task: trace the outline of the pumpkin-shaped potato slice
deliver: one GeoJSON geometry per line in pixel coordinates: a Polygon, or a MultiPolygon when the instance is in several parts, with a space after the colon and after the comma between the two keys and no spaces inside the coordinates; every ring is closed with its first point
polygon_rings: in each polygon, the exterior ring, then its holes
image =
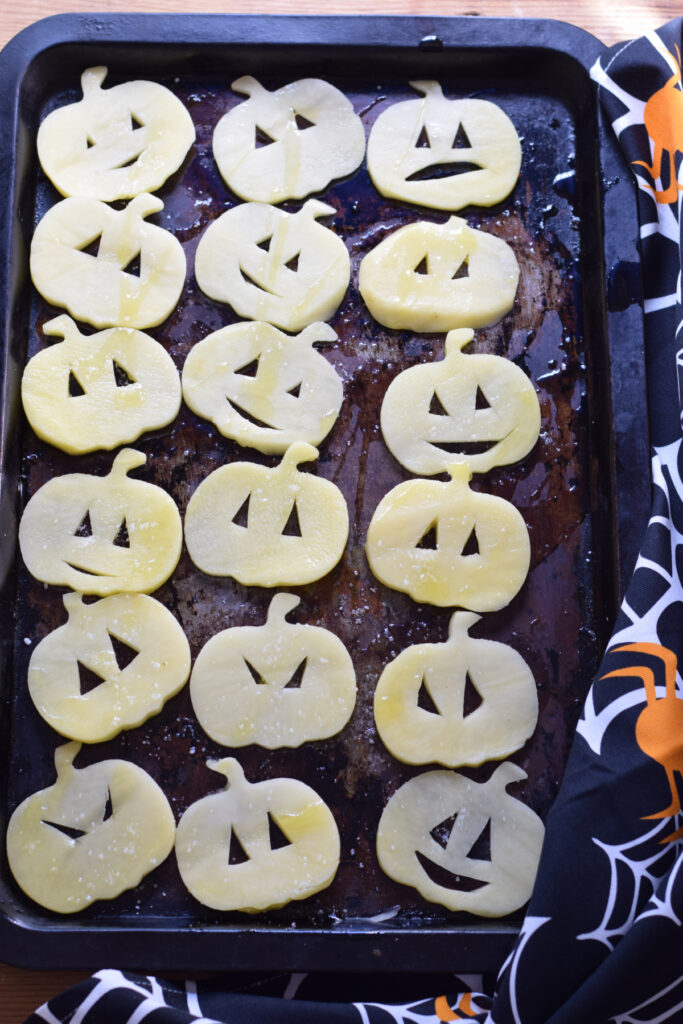
{"type": "Polygon", "coordinates": [[[128,478],[129,471],[146,463],[145,455],[132,449],[124,449],[115,457],[109,474],[103,477],[79,473],[68,474],[48,480],[29,500],[20,522],[19,539],[21,554],[30,573],[43,582],[71,587],[84,593],[102,596],[124,591],[149,592],[159,587],[172,573],[179,559],[182,543],[182,523],[175,502],[162,488],[144,481],[128,478]]]}
{"type": "Polygon", "coordinates": [[[160,428],[171,422],[179,411],[181,399],[180,379],[172,359],[156,341],[142,332],[128,328],[114,328],[87,336],[82,335],[71,317],[62,315],[46,323],[43,328],[45,335],[63,337],[63,341],[39,352],[30,360],[24,371],[21,390],[23,407],[31,426],[39,437],[75,456],[98,449],[111,449],[135,440],[145,431],[160,428]]]}
{"type": "Polygon", "coordinates": [[[348,538],[348,512],[342,492],[332,482],[298,471],[298,464],[318,458],[317,449],[304,442],[297,442],[289,447],[280,464],[272,469],[247,462],[230,463],[215,470],[199,485],[188,503],[185,521],[185,539],[191,559],[198,568],[209,575],[232,576],[244,585],[271,587],[304,585],[320,579],[339,562],[348,538]]]}
{"type": "Polygon", "coordinates": [[[366,540],[366,552],[372,573],[384,584],[408,594],[416,601],[442,606],[457,606],[480,612],[499,610],[510,602],[524,583],[530,564],[530,546],[526,525],[518,510],[509,502],[496,496],[472,491],[469,486],[471,473],[465,463],[456,463],[446,467],[452,478],[448,483],[420,479],[400,483],[381,500],[371,519],[366,540]]]}
{"type": "Polygon", "coordinates": [[[330,810],[313,789],[298,780],[279,778],[253,783],[248,782],[239,763],[232,757],[208,762],[209,767],[225,776],[228,783],[223,790],[200,799],[185,811],[178,824],[175,847],[179,871],[185,886],[199,902],[221,911],[238,910],[252,913],[280,907],[293,900],[305,899],[329,885],[337,870],[340,857],[339,832],[330,810]]]}
{"type": "Polygon", "coordinates": [[[514,126],[502,109],[489,100],[479,99],[448,100],[436,81],[417,81],[410,84],[424,97],[394,104],[380,114],[372,128],[368,144],[368,170],[375,185],[383,195],[441,210],[457,210],[470,204],[489,206],[504,199],[513,188],[519,176],[521,161],[521,145],[514,126]]]}
{"type": "Polygon", "coordinates": [[[461,350],[473,339],[473,330],[461,329],[449,332],[446,339],[446,357],[440,362],[415,366],[400,373],[391,383],[383,400],[380,419],[383,436],[388,447],[400,464],[414,473],[424,476],[444,472],[455,459],[466,462],[472,472],[486,472],[495,466],[513,463],[525,457],[536,442],[540,431],[540,408],[535,389],[523,370],[507,359],[491,354],[466,354],[461,350]]]}
{"type": "Polygon", "coordinates": [[[188,406],[199,415],[213,422],[224,436],[265,453],[283,453],[294,441],[304,441],[317,446],[333,427],[343,400],[343,383],[332,366],[312,346],[337,340],[337,335],[328,324],[314,323],[292,338],[266,322],[244,322],[227,326],[209,335],[191,349],[184,366],[182,379],[183,395],[188,406]]]}
{"type": "Polygon", "coordinates": [[[416,222],[402,227],[384,239],[362,259],[359,271],[359,290],[373,317],[386,327],[424,332],[442,332],[461,327],[475,328],[493,324],[513,307],[520,272],[514,252],[506,242],[489,233],[471,228],[464,219],[453,216],[446,223],[416,222]]]}
{"type": "Polygon", "coordinates": [[[343,241],[329,229],[318,223],[316,218],[335,214],[334,208],[317,200],[308,200],[297,213],[289,213],[265,203],[245,203],[230,209],[210,224],[200,239],[195,258],[195,273],[198,285],[210,298],[230,304],[241,318],[268,321],[283,330],[295,332],[316,321],[327,321],[334,315],[348,287],[350,275],[350,258],[343,241]]]}
{"type": "Polygon", "coordinates": [[[90,67],[81,76],[83,99],[52,111],[41,124],[37,136],[37,148],[41,167],[62,195],[87,197],[109,202],[156,190],[180,167],[195,138],[194,124],[184,105],[170,90],[157,83],[142,80],[123,83],[104,90],[102,86],[107,74],[107,67],[90,67]]]}
{"type": "Polygon", "coordinates": [[[84,197],[68,197],[50,208],[38,224],[31,243],[30,270],[35,287],[48,302],[67,309],[74,318],[100,328],[117,326],[143,329],[160,324],[175,308],[184,284],[186,269],[185,255],[179,242],[169,231],[145,221],[145,217],[164,208],[158,197],[143,193],[132,200],[124,210],[117,211],[97,200],[84,197]]]}
{"type": "Polygon", "coordinates": [[[355,706],[356,684],[354,668],[349,654],[340,640],[328,630],[318,627],[288,623],[285,616],[299,605],[300,598],[282,592],[272,599],[265,624],[257,627],[232,627],[211,638],[199,653],[192,672],[190,690],[193,707],[202,728],[217,742],[233,748],[255,743],[267,748],[295,747],[307,741],[324,739],[337,734],[346,724],[355,706]]]}
{"type": "Polygon", "coordinates": [[[505,758],[521,747],[534,731],[538,714],[538,700],[533,675],[521,655],[507,645],[489,640],[471,638],[467,631],[481,617],[471,612],[455,612],[451,618],[448,642],[411,645],[384,668],[374,696],[374,714],[378,732],[385,745],[396,758],[411,764],[439,763],[448,767],[479,765],[487,760],[505,758]]]}
{"type": "Polygon", "coordinates": [[[503,762],[486,782],[478,783],[455,772],[442,770],[427,772],[408,781],[393,794],[382,813],[377,834],[377,854],[382,869],[394,880],[413,887],[428,901],[441,904],[453,911],[465,911],[485,917],[504,916],[522,907],[531,896],[545,831],[541,820],[530,808],[506,792],[506,786],[528,777],[522,769],[510,762],[503,762]]]}
{"type": "Polygon", "coordinates": [[[252,76],[244,76],[232,83],[233,90],[250,97],[226,113],[217,124],[213,138],[213,152],[221,174],[228,185],[242,199],[276,204],[287,199],[298,199],[325,188],[332,180],[354,172],[362,161],[365,149],[364,129],[349,100],[336,88],[323,80],[310,78],[292,82],[273,92],[268,91],[252,76]]]}
{"type": "Polygon", "coordinates": [[[80,743],[72,742],[58,748],[55,753],[57,778],[54,784],[29,796],[15,810],[8,825],[6,841],[9,865],[16,882],[29,897],[51,911],[66,914],[84,909],[96,900],[113,898],[136,885],[169,855],[173,847],[175,832],[174,818],[166,797],[153,779],[141,768],[125,760],[104,760],[77,770],[72,763],[80,748],[80,743]]]}
{"type": "Polygon", "coordinates": [[[136,727],[161,710],[164,703],[182,688],[190,673],[189,644],[178,622],[160,602],[144,594],[115,594],[94,603],[84,603],[80,593],[68,593],[63,598],[69,621],[46,636],[34,650],[29,663],[28,678],[29,693],[40,714],[56,731],[69,738],[88,743],[106,741],[125,729],[136,727]]]}

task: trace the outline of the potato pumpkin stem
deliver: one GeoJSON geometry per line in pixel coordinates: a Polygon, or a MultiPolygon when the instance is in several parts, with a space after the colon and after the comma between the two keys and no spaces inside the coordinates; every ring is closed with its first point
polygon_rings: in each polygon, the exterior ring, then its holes
{"type": "Polygon", "coordinates": [[[84,98],[88,98],[101,88],[108,73],[108,68],[105,66],[97,66],[86,69],[81,76],[81,86],[84,98]]]}
{"type": "Polygon", "coordinates": [[[271,601],[268,609],[266,622],[270,625],[275,624],[280,620],[284,623],[287,615],[297,607],[300,603],[300,598],[293,594],[282,592],[276,594],[271,601]]]}

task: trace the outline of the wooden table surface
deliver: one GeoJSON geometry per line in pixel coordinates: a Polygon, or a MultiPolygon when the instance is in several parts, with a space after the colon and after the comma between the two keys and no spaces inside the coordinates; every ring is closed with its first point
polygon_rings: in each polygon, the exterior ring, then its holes
{"type": "MultiPolygon", "coordinates": [[[[185,0],[136,0],[118,4],[110,0],[73,0],[61,3],[56,0],[5,0],[0,25],[0,46],[4,46],[22,28],[48,15],[64,12],[138,11],[143,12],[185,12],[260,13],[266,10],[271,14],[299,13],[312,14],[322,13],[432,15],[464,15],[518,17],[539,17],[569,20],[590,32],[608,45],[643,34],[682,14],[683,6],[679,0],[620,0],[616,3],[575,0],[571,6],[561,0],[479,0],[386,0],[372,4],[365,0],[243,0],[219,3],[208,0],[194,0],[190,6],[185,0]]],[[[56,993],[88,976],[84,971],[30,971],[0,964],[0,1024],[20,1024],[37,1006],[56,993]]]]}

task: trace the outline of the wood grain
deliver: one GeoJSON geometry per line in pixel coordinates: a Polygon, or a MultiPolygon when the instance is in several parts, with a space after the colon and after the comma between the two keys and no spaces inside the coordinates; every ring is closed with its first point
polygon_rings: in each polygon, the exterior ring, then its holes
{"type": "MultiPolygon", "coordinates": [[[[598,3],[593,0],[575,0],[571,7],[561,0],[546,0],[542,3],[528,0],[388,0],[371,8],[365,0],[246,0],[221,4],[210,0],[193,0],[192,13],[262,13],[266,8],[270,14],[340,14],[359,14],[372,13],[414,15],[459,15],[509,17],[540,17],[572,22],[591,33],[608,45],[641,35],[682,14],[680,0],[648,0],[644,2],[621,0],[618,4],[598,3]]],[[[0,47],[4,45],[23,28],[40,19],[57,13],[74,12],[132,11],[187,13],[187,0],[128,0],[123,6],[110,0],[75,0],[61,4],[52,0],[5,0],[0,28],[0,47]]],[[[0,964],[0,1024],[18,1024],[47,999],[89,976],[86,972],[68,971],[31,971],[0,964]]]]}

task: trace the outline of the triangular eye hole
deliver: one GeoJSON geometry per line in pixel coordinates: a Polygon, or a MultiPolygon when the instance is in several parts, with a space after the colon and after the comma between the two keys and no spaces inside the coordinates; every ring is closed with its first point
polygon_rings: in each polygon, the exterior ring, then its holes
{"type": "Polygon", "coordinates": [[[428,529],[416,544],[416,548],[426,550],[437,550],[438,546],[437,523],[432,523],[428,529]]]}
{"type": "Polygon", "coordinates": [[[434,390],[431,400],[428,412],[433,415],[447,416],[449,415],[435,391],[434,390]]]}
{"type": "Polygon", "coordinates": [[[79,691],[81,696],[85,696],[107,681],[106,679],[98,673],[84,665],[80,660],[77,660],[77,665],[79,676],[79,691]]]}
{"type": "Polygon", "coordinates": [[[478,385],[475,398],[475,410],[483,410],[492,407],[480,387],[478,385]]]}
{"type": "Polygon", "coordinates": [[[80,246],[76,246],[75,248],[82,253],[97,258],[98,256],[102,236],[101,233],[94,238],[80,246]]]}
{"type": "Polygon", "coordinates": [[[300,396],[301,388],[303,382],[300,382],[286,392],[286,393],[298,399],[300,396]]]}
{"type": "Polygon", "coordinates": [[[440,715],[439,709],[433,699],[427,688],[424,677],[423,676],[417,696],[417,707],[431,714],[440,715]]]}
{"type": "Polygon", "coordinates": [[[119,547],[129,549],[130,547],[130,540],[125,516],[120,525],[116,535],[113,540],[113,545],[119,547]]]}
{"type": "Polygon", "coordinates": [[[452,146],[455,149],[471,149],[471,143],[462,124],[460,124],[457,130],[452,146]]]}
{"type": "Polygon", "coordinates": [[[290,260],[284,264],[286,268],[294,272],[298,272],[300,253],[296,253],[290,260]]]}
{"type": "Polygon", "coordinates": [[[468,258],[466,257],[461,263],[452,276],[452,280],[457,280],[467,278],[469,277],[469,269],[468,258]]]}
{"type": "Polygon", "coordinates": [[[452,815],[438,824],[430,831],[430,835],[433,840],[444,849],[446,848],[455,824],[457,816],[457,812],[452,815]]]}
{"type": "Polygon", "coordinates": [[[85,830],[83,830],[56,822],[42,820],[42,824],[46,825],[54,829],[73,841],[75,841],[87,834],[85,830]]]}
{"type": "Polygon", "coordinates": [[[271,235],[256,243],[257,247],[266,252],[268,252],[270,248],[270,244],[272,240],[273,235],[271,235]]]}
{"type": "Polygon", "coordinates": [[[273,144],[276,140],[261,128],[257,125],[255,128],[255,149],[273,144]]]}
{"type": "Polygon", "coordinates": [[[295,112],[295,116],[294,118],[296,126],[298,130],[302,131],[315,126],[315,123],[306,118],[305,116],[299,113],[295,112]]]}
{"type": "Polygon", "coordinates": [[[127,387],[135,384],[136,382],[132,375],[122,366],[116,361],[116,360],[112,360],[115,382],[117,387],[127,387]]]}
{"type": "Polygon", "coordinates": [[[307,664],[307,658],[304,658],[297,667],[288,682],[286,683],[284,688],[297,689],[301,687],[307,664]]]}
{"type": "Polygon", "coordinates": [[[292,844],[276,821],[272,814],[268,811],[268,820],[271,850],[275,850],[283,848],[292,844]]]}
{"type": "Polygon", "coordinates": [[[110,640],[119,671],[124,671],[138,656],[140,651],[134,647],[113,634],[109,633],[110,640]]]}
{"type": "Polygon", "coordinates": [[[228,863],[233,866],[245,863],[250,859],[248,855],[237,836],[233,828],[231,830],[229,844],[228,863]]]}
{"type": "Polygon", "coordinates": [[[88,537],[92,536],[92,527],[89,512],[87,510],[73,536],[84,537],[88,537]]]}
{"type": "Polygon", "coordinates": [[[266,681],[261,674],[246,657],[243,656],[243,660],[251,675],[255,683],[259,685],[263,685],[266,684],[266,681]]]}
{"type": "Polygon", "coordinates": [[[86,136],[86,149],[88,149],[93,148],[96,144],[93,139],[89,136],[86,136]]]}
{"type": "Polygon", "coordinates": [[[282,535],[297,537],[301,537],[302,534],[297,509],[297,503],[294,502],[289,516],[282,530],[282,535]]]}
{"type": "Polygon", "coordinates": [[[423,125],[420,132],[415,144],[415,148],[431,148],[431,143],[425,126],[423,125]]]}
{"type": "Polygon", "coordinates": [[[471,678],[469,671],[466,674],[463,698],[463,718],[466,718],[477,710],[483,702],[482,696],[471,678]]]}
{"type": "Polygon", "coordinates": [[[121,268],[121,272],[139,278],[141,275],[141,253],[137,252],[125,266],[121,268]]]}
{"type": "Polygon", "coordinates": [[[68,393],[70,397],[78,397],[84,395],[86,392],[73,372],[70,370],[68,382],[68,393]]]}
{"type": "Polygon", "coordinates": [[[248,518],[250,499],[250,495],[248,495],[231,520],[235,525],[247,528],[248,524],[248,518]]]}
{"type": "Polygon", "coordinates": [[[142,122],[131,112],[131,130],[133,131],[138,129],[144,127],[144,123],[142,122]]]}
{"type": "Polygon", "coordinates": [[[102,822],[107,821],[113,814],[113,808],[110,789],[108,789],[103,813],[102,822]]]}
{"type": "Polygon", "coordinates": [[[473,527],[469,536],[462,550],[461,555],[465,557],[476,555],[480,553],[479,545],[475,527],[473,527]]]}
{"type": "Polygon", "coordinates": [[[422,259],[414,269],[414,273],[422,275],[428,275],[429,271],[428,269],[427,256],[422,258],[422,259]]]}
{"type": "Polygon", "coordinates": [[[259,357],[238,368],[234,369],[234,373],[254,378],[257,376],[259,365],[259,357]]]}
{"type": "Polygon", "coordinates": [[[466,855],[468,859],[473,859],[491,861],[491,822],[490,818],[466,855]]]}

